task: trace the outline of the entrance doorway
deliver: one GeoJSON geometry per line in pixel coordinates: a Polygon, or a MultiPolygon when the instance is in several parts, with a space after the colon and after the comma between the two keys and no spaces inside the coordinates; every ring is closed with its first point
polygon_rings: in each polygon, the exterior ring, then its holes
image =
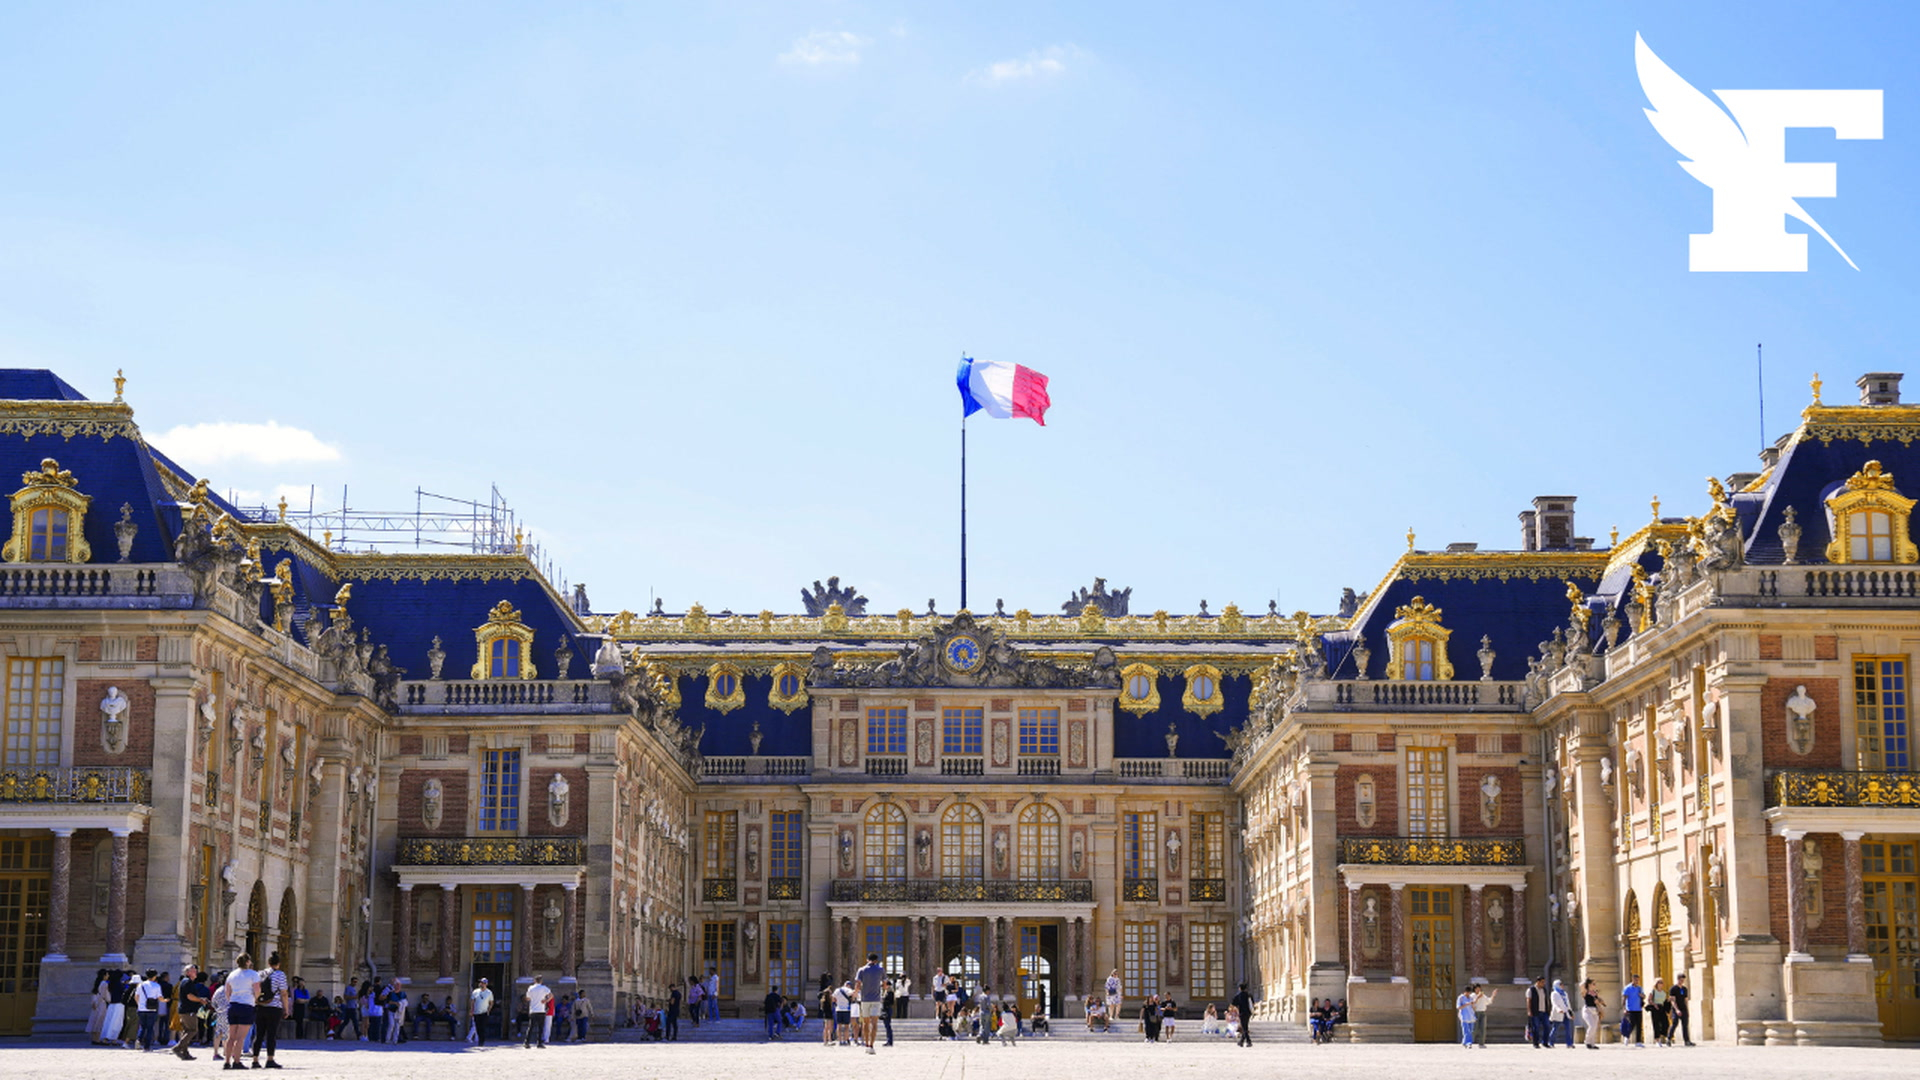
{"type": "Polygon", "coordinates": [[[1059,1002],[1056,996],[1057,984],[1055,973],[1058,957],[1059,926],[1052,923],[1023,922],[1017,924],[1018,946],[1018,1006],[1023,1017],[1031,1017],[1037,1008],[1043,1009],[1049,1017],[1059,1015],[1059,1002]]]}
{"type": "Polygon", "coordinates": [[[30,1035],[37,1002],[40,960],[46,953],[46,929],[51,879],[51,847],[48,839],[0,838],[0,1035],[30,1035]]]}
{"type": "Polygon", "coordinates": [[[864,924],[865,951],[858,960],[864,966],[866,954],[877,954],[887,977],[897,980],[905,976],[907,927],[904,921],[867,920],[864,924]]]}
{"type": "Polygon", "coordinates": [[[1920,1040],[1920,866],[1916,866],[1916,843],[1911,839],[1862,841],[1863,887],[1868,949],[1875,967],[1875,989],[1883,1035],[1888,1040],[1920,1040]]]}
{"type": "Polygon", "coordinates": [[[1453,1003],[1459,989],[1455,981],[1455,929],[1452,888],[1409,888],[1405,890],[1409,907],[1409,938],[1412,978],[1411,983],[1413,1028],[1415,1041],[1452,1041],[1459,1036],[1453,1003]]]}
{"type": "Polygon", "coordinates": [[[512,981],[512,965],[514,941],[514,917],[517,889],[472,889],[470,936],[471,971],[468,989],[477,986],[479,978],[486,978],[496,1000],[493,1012],[494,1030],[504,1032],[516,1001],[516,987],[512,981]]]}
{"type": "Polygon", "coordinates": [[[945,923],[941,924],[942,946],[941,967],[950,979],[958,978],[971,992],[978,989],[982,970],[983,940],[984,925],[977,923],[945,923]]]}

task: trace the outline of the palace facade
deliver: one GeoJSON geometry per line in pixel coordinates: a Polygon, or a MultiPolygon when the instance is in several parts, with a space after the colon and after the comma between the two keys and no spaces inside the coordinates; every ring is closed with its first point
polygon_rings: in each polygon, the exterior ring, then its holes
{"type": "MultiPolygon", "coordinates": [[[[1696,504],[1599,545],[1576,534],[1573,497],[1535,498],[1515,550],[1409,548],[1366,595],[1347,594],[1333,611],[1133,612],[1130,590],[1080,589],[1053,613],[881,612],[837,579],[803,590],[800,614],[603,610],[554,589],[520,548],[457,556],[349,551],[270,512],[244,512],[145,442],[125,401],[89,402],[50,371],[0,371],[0,473],[21,475],[0,567],[0,656],[7,678],[0,784],[0,1032],[78,1031],[96,969],[228,965],[238,951],[277,951],[316,989],[374,975],[457,997],[480,975],[503,987],[541,975],[618,1006],[716,968],[725,1010],[753,1013],[768,988],[804,995],[823,973],[844,978],[870,950],[922,992],[940,970],[1068,1016],[1116,970],[1130,1000],[1158,991],[1198,1007],[1250,982],[1263,1016],[1300,1019],[1310,998],[1347,998],[1354,1039],[1449,1038],[1452,997],[1464,983],[1594,978],[1613,1001],[1624,978],[1690,977],[1696,1038],[1740,1043],[1837,1043],[1920,1038],[1920,780],[1912,766],[1906,678],[1920,639],[1920,564],[1902,484],[1920,488],[1920,409],[1900,404],[1898,374],[1863,376],[1858,405],[1810,407],[1753,471],[1716,477],[1696,504]]],[[[1518,986],[1494,1005],[1518,1026],[1518,986]]]]}

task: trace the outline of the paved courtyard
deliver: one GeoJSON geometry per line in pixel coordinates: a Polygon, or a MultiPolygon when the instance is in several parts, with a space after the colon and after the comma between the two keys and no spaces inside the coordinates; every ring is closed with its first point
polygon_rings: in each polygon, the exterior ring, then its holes
{"type": "MultiPolygon", "coordinates": [[[[1418,1076],[1420,1080],[1484,1080],[1517,1076],[1592,1077],[1683,1075],[1689,1080],[1799,1080],[1816,1073],[1824,1080],[1911,1075],[1920,1068],[1920,1048],[1858,1049],[1766,1048],[1624,1049],[1535,1051],[1525,1046],[1499,1046],[1472,1052],[1449,1046],[1313,1045],[1291,1041],[1241,1050],[1223,1041],[1179,1041],[1149,1047],[1117,1036],[1110,1042],[1023,1040],[1018,1047],[942,1042],[902,1042],[871,1057],[850,1048],[826,1048],[815,1042],[639,1044],[620,1042],[526,1050],[514,1045],[475,1050],[462,1044],[410,1044],[398,1048],[292,1042],[282,1048],[284,1070],[333,1077],[398,1080],[471,1076],[475,1067],[516,1074],[563,1075],[569,1080],[672,1078],[676,1080],[841,1080],[864,1076],[919,1080],[1030,1080],[1055,1077],[1113,1080],[1228,1080],[1296,1075],[1364,1080],[1418,1076]]],[[[190,1063],[160,1053],[11,1041],[0,1044],[0,1066],[8,1077],[114,1078],[208,1077],[216,1068],[204,1050],[190,1063]]]]}

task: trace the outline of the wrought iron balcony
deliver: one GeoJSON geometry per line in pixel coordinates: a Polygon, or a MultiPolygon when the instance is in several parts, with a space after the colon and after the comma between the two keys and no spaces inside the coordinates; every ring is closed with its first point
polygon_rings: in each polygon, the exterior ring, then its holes
{"type": "Polygon", "coordinates": [[[1398,837],[1394,838],[1346,838],[1341,841],[1341,862],[1353,864],[1455,866],[1514,866],[1523,864],[1525,859],[1523,839],[1517,838],[1398,837]]]}
{"type": "Polygon", "coordinates": [[[709,902],[729,902],[738,900],[738,882],[734,879],[702,879],[702,892],[703,900],[709,902]]]}
{"type": "Polygon", "coordinates": [[[149,769],[123,767],[74,767],[70,768],[10,769],[0,772],[0,803],[85,803],[147,805],[151,802],[149,769]]]}
{"type": "Polygon", "coordinates": [[[967,902],[1092,902],[1092,882],[1083,880],[1038,881],[882,880],[841,880],[830,885],[830,899],[834,902],[962,903],[967,902]]]}
{"type": "Polygon", "coordinates": [[[1784,770],[1772,773],[1769,794],[1769,805],[1785,807],[1920,807],[1920,773],[1835,770],[1784,770]]]}
{"type": "Polygon", "coordinates": [[[1226,897],[1226,884],[1223,878],[1194,878],[1189,880],[1188,899],[1192,901],[1224,901],[1226,897]]]}
{"type": "Polygon", "coordinates": [[[801,879],[797,877],[770,877],[767,882],[767,899],[772,900],[801,900],[801,879]]]}
{"type": "Polygon", "coordinates": [[[1157,878],[1128,878],[1123,881],[1122,897],[1123,901],[1157,903],[1160,899],[1159,885],[1157,878]]]}
{"type": "Polygon", "coordinates": [[[582,865],[586,862],[584,841],[578,838],[512,837],[464,837],[460,838],[403,838],[399,840],[396,864],[410,866],[555,866],[582,865]]]}

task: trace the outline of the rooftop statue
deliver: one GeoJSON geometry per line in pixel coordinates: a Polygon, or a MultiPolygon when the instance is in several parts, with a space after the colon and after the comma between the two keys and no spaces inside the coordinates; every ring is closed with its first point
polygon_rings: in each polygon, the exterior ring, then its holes
{"type": "Polygon", "coordinates": [[[813,583],[812,588],[801,590],[801,597],[805,612],[810,617],[822,617],[833,603],[840,603],[846,616],[864,616],[868,598],[858,594],[857,588],[850,586],[842,588],[838,576],[830,576],[824,587],[818,579],[813,583]]]}
{"type": "Polygon", "coordinates": [[[1106,578],[1096,576],[1092,589],[1081,588],[1061,605],[1062,613],[1069,616],[1080,616],[1089,605],[1096,608],[1102,616],[1112,618],[1128,615],[1132,587],[1110,592],[1106,586],[1106,578]]]}

